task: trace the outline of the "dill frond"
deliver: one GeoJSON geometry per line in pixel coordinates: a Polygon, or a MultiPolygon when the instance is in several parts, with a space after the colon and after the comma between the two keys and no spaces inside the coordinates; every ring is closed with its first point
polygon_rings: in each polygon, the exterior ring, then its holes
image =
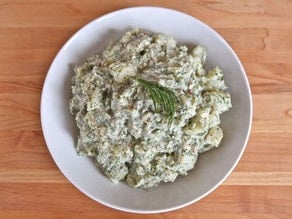
{"type": "Polygon", "coordinates": [[[152,101],[153,101],[154,109],[157,112],[161,112],[165,114],[170,123],[172,122],[176,109],[176,105],[179,100],[178,98],[173,91],[167,88],[160,85],[159,83],[151,81],[146,80],[140,77],[135,77],[131,76],[129,77],[137,81],[140,85],[144,87],[152,101]]]}

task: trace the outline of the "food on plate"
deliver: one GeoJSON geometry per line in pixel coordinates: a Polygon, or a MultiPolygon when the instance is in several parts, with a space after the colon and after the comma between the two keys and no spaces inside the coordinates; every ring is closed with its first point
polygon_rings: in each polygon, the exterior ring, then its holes
{"type": "Polygon", "coordinates": [[[74,116],[79,131],[78,140],[76,148],[79,155],[93,157],[104,174],[114,182],[125,180],[131,187],[147,189],[155,188],[160,182],[172,182],[180,175],[187,175],[188,171],[194,168],[199,154],[218,147],[223,137],[223,133],[220,127],[220,115],[231,108],[231,98],[224,81],[223,71],[217,67],[208,71],[203,68],[207,56],[206,49],[200,45],[190,49],[186,46],[178,43],[173,37],[162,33],[153,33],[139,29],[135,29],[125,33],[119,41],[108,44],[101,54],[97,54],[89,58],[82,64],[75,67],[72,82],[72,97],[69,104],[70,111],[74,116]]]}

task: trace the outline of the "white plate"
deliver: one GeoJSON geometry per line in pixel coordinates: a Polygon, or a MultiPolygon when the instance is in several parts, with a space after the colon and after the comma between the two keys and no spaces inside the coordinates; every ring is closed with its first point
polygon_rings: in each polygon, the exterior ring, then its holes
{"type": "Polygon", "coordinates": [[[245,148],[250,131],[252,115],[252,104],[249,83],[241,63],[231,48],[222,37],[204,23],[188,15],[172,10],[153,7],[137,7],[117,11],[103,16],[89,23],[72,36],[59,52],[50,67],[43,88],[41,102],[41,119],[43,131],[48,148],[56,164],[69,181],[85,194],[91,198],[107,206],[124,211],[142,213],[158,213],[177,209],[198,201],[218,187],[234,168],[238,162],[245,148]],[[70,81],[73,75],[72,66],[82,63],[85,58],[96,52],[100,52],[109,41],[116,40],[126,31],[137,27],[155,32],[161,32],[172,35],[178,41],[189,45],[200,44],[204,45],[208,50],[207,68],[218,66],[224,70],[226,82],[232,97],[233,108],[222,116],[222,125],[225,137],[220,148],[201,155],[195,168],[185,177],[179,177],[175,182],[161,185],[156,190],[146,191],[130,188],[124,183],[114,184],[102,174],[91,159],[86,157],[77,156],[74,146],[76,142],[77,134],[73,119],[68,110],[68,103],[70,96],[70,81]]]}

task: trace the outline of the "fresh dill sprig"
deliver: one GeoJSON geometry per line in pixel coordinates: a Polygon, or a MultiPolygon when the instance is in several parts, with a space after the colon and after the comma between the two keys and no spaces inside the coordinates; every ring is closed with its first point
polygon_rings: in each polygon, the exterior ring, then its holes
{"type": "Polygon", "coordinates": [[[178,98],[173,91],[163,86],[156,82],[146,80],[140,77],[128,76],[131,78],[135,80],[141,85],[145,88],[153,102],[154,108],[156,112],[162,111],[166,116],[170,123],[172,122],[176,109],[176,105],[179,100],[178,98]]]}

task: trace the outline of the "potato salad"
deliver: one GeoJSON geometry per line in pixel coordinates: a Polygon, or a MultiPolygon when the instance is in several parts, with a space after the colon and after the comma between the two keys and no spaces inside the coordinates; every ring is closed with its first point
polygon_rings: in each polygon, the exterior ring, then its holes
{"type": "Polygon", "coordinates": [[[153,33],[139,29],[135,29],[125,33],[119,41],[108,44],[102,53],[90,57],[82,64],[75,67],[72,82],[72,97],[69,104],[70,111],[74,117],[79,133],[76,148],[78,154],[94,158],[97,165],[104,174],[115,183],[123,180],[130,186],[135,188],[150,189],[157,187],[160,183],[173,182],[179,175],[187,175],[188,171],[194,168],[199,154],[210,150],[219,146],[224,134],[220,126],[220,115],[231,108],[231,98],[224,81],[224,76],[222,70],[216,67],[207,72],[204,67],[207,55],[206,49],[200,45],[190,48],[177,42],[172,36],[161,33],[153,33]]]}

